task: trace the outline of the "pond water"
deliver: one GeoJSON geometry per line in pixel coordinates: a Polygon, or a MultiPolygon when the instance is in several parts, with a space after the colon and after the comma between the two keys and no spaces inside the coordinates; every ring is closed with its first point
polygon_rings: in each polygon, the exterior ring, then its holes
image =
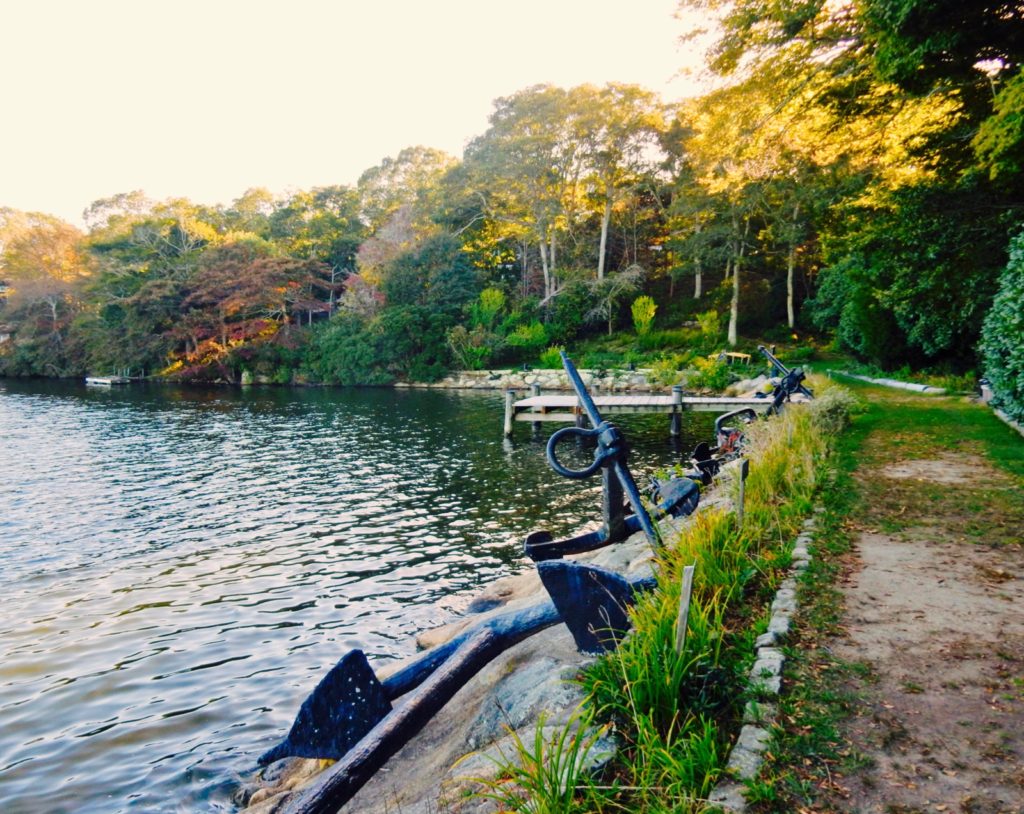
{"type": "MultiPolygon", "coordinates": [[[[14,812],[227,811],[238,777],[252,770],[257,756],[284,735],[306,693],[347,650],[359,646],[377,663],[411,655],[416,633],[450,620],[489,581],[528,566],[519,553],[524,534],[541,527],[565,535],[598,517],[599,481],[562,480],[545,465],[542,442],[523,424],[512,443],[501,440],[503,394],[379,389],[197,389],[135,384],[121,388],[0,380],[0,560],[3,594],[0,610],[0,811],[14,812]]],[[[631,467],[637,476],[679,461],[663,415],[618,420],[633,446],[631,467]]],[[[711,434],[712,415],[688,415],[683,449],[711,434]]]]}

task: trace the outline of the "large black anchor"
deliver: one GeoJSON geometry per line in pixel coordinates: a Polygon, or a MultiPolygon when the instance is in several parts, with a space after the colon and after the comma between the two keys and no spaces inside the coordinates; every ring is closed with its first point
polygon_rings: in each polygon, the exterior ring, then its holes
{"type": "Polygon", "coordinates": [[[389,677],[379,681],[361,650],[351,650],[332,668],[303,703],[286,739],[260,757],[260,766],[287,757],[332,758],[338,761],[286,806],[284,814],[332,814],[353,797],[372,776],[420,730],[485,665],[507,649],[546,628],[564,621],[582,652],[599,652],[614,649],[630,626],[627,611],[639,593],[654,588],[653,576],[629,580],[613,572],[568,561],[539,562],[539,575],[551,598],[521,610],[510,611],[482,620],[448,642],[426,652],[389,677]]]}
{"type": "MultiPolygon", "coordinates": [[[[630,626],[627,610],[639,593],[654,588],[654,577],[628,579],[611,571],[555,558],[562,554],[594,548],[643,528],[653,545],[658,538],[625,462],[625,442],[618,430],[602,420],[570,360],[563,355],[564,363],[595,429],[555,433],[561,439],[573,433],[598,439],[594,464],[582,471],[562,467],[554,451],[559,439],[549,442],[549,459],[556,470],[573,477],[586,477],[601,470],[605,475],[607,528],[614,530],[599,541],[587,535],[568,541],[561,551],[549,547],[536,567],[549,598],[524,609],[503,612],[485,618],[444,644],[427,651],[384,680],[378,679],[361,650],[351,650],[331,669],[303,703],[286,738],[259,758],[260,766],[287,757],[331,758],[339,761],[285,808],[286,814],[326,814],[340,808],[486,664],[507,649],[546,628],[564,621],[580,651],[591,653],[614,649],[630,626]],[[628,495],[635,514],[625,517],[623,495],[628,495]]],[[[693,481],[683,477],[659,486],[659,513],[689,513],[696,507],[700,491],[693,481]]]]}
{"type": "MultiPolygon", "coordinates": [[[[528,535],[524,544],[525,553],[536,562],[555,559],[592,550],[621,541],[642,529],[655,550],[659,544],[651,517],[645,508],[638,488],[627,466],[627,444],[618,428],[603,419],[573,363],[563,351],[561,357],[568,377],[591,424],[591,428],[569,427],[558,430],[549,439],[546,450],[547,459],[553,470],[567,478],[583,479],[602,472],[602,525],[598,530],[561,540],[554,540],[548,531],[537,531],[528,535]],[[592,463],[583,469],[575,470],[564,465],[558,458],[557,449],[560,443],[568,439],[597,442],[592,463]],[[625,503],[627,499],[634,513],[626,515],[625,503]]],[[[655,517],[688,515],[695,510],[699,500],[699,487],[692,477],[681,477],[662,482],[655,479],[651,493],[655,517]]]]}

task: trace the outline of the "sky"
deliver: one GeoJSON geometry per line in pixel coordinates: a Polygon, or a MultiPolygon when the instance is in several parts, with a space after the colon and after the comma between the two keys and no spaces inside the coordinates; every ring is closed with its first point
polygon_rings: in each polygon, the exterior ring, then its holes
{"type": "Polygon", "coordinates": [[[564,86],[614,81],[640,84],[673,101],[697,93],[701,55],[697,46],[679,40],[695,23],[675,18],[676,0],[245,0],[0,0],[0,111],[0,206],[50,213],[81,226],[81,212],[95,199],[139,189],[155,200],[181,196],[202,204],[228,204],[251,187],[266,187],[276,194],[334,184],[355,184],[362,172],[407,147],[420,145],[442,149],[460,158],[466,142],[485,131],[494,100],[541,82],[564,86]]]}

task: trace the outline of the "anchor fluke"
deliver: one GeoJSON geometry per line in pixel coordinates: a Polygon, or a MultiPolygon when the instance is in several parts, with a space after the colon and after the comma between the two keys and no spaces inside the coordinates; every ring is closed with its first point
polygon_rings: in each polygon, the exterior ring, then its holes
{"type": "Polygon", "coordinates": [[[285,757],[301,757],[325,759],[340,759],[390,712],[392,707],[381,684],[370,667],[364,653],[358,649],[347,652],[327,674],[304,701],[286,738],[259,758],[259,765],[264,766],[285,757]]]}
{"type": "Polygon", "coordinates": [[[611,571],[570,561],[550,560],[537,563],[539,575],[561,618],[569,629],[579,650],[586,653],[598,653],[614,650],[630,626],[627,610],[635,601],[635,595],[640,591],[654,586],[654,579],[631,581],[611,571]]]}

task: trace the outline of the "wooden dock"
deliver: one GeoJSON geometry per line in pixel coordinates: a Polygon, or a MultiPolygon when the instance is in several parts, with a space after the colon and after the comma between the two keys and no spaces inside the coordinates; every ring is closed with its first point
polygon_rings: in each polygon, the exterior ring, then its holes
{"type": "Polygon", "coordinates": [[[127,384],[131,381],[127,376],[87,376],[84,381],[87,385],[110,386],[127,384]]]}
{"type": "MultiPolygon", "coordinates": [[[[649,394],[635,395],[599,395],[592,398],[602,416],[618,414],[659,413],[668,415],[672,418],[670,429],[672,435],[680,435],[680,416],[682,412],[691,411],[724,413],[743,408],[751,408],[759,412],[767,410],[771,403],[771,399],[683,396],[681,389],[677,389],[670,395],[649,394]]],[[[577,397],[573,394],[538,395],[516,400],[514,391],[507,391],[505,412],[504,433],[507,438],[512,436],[514,421],[530,422],[537,426],[541,422],[553,422],[583,424],[587,419],[577,397]]]]}

